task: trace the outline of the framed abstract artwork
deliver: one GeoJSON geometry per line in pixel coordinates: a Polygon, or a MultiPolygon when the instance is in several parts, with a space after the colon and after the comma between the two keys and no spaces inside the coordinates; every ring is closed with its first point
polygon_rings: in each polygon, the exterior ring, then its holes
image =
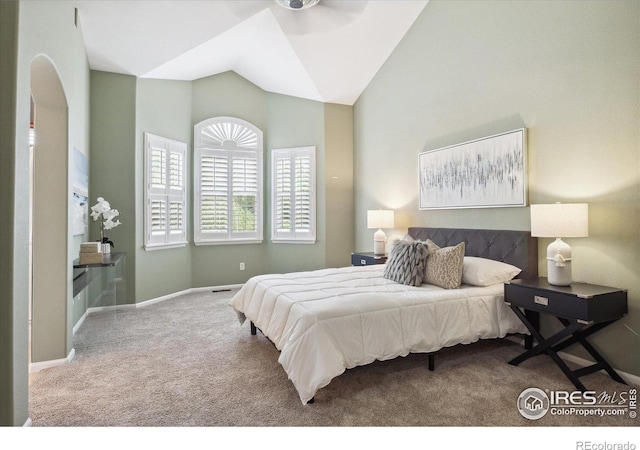
{"type": "Polygon", "coordinates": [[[527,206],[527,169],[526,128],[515,130],[467,142],[424,152],[419,154],[419,210],[439,209],[506,207],[527,206]]]}

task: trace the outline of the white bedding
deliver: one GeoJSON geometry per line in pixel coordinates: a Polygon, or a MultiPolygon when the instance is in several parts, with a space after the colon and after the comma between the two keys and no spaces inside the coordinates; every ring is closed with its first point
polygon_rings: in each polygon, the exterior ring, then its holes
{"type": "Polygon", "coordinates": [[[416,287],[399,284],[383,278],[384,265],[336,268],[305,272],[256,276],[247,281],[229,303],[238,314],[242,324],[247,317],[281,350],[279,360],[298,392],[302,403],[306,404],[318,390],[349,368],[419,352],[434,352],[444,347],[475,342],[480,339],[504,337],[509,333],[527,333],[526,329],[515,315],[503,302],[503,284],[486,287],[476,287],[464,285],[459,289],[447,290],[431,285],[416,287]]]}

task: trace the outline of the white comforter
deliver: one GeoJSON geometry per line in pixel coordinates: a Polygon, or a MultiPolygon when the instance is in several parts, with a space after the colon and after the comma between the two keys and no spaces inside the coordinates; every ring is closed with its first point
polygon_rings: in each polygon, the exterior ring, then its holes
{"type": "Polygon", "coordinates": [[[526,329],[512,311],[503,303],[503,284],[483,288],[463,285],[460,289],[447,290],[431,285],[416,287],[399,284],[383,278],[384,265],[350,267],[293,273],[256,276],[247,281],[229,303],[238,313],[241,323],[248,317],[281,351],[279,360],[298,392],[302,403],[306,404],[318,390],[349,368],[368,364],[376,360],[386,360],[416,352],[433,352],[444,347],[475,342],[480,339],[503,337],[509,333],[527,333],[526,329]]]}

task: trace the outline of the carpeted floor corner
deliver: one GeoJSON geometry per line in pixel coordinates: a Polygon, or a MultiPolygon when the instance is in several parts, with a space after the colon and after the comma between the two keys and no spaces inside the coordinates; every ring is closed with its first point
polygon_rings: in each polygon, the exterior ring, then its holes
{"type": "MultiPolygon", "coordinates": [[[[41,371],[30,386],[30,416],[35,427],[227,427],[312,426],[319,427],[508,426],[638,426],[638,421],[626,417],[546,416],[535,422],[522,417],[516,407],[517,398],[524,389],[531,387],[554,390],[575,390],[548,356],[538,356],[515,367],[506,363],[522,351],[522,347],[510,340],[491,340],[444,349],[436,355],[436,371],[427,371],[427,355],[418,354],[348,370],[317,393],[315,404],[303,406],[277,359],[278,351],[263,335],[250,336],[248,322],[241,327],[234,312],[227,304],[233,293],[200,292],[186,295],[138,309],[89,315],[75,337],[76,356],[72,363],[41,371]]],[[[582,378],[589,389],[611,393],[629,389],[601,372],[582,378]]]]}

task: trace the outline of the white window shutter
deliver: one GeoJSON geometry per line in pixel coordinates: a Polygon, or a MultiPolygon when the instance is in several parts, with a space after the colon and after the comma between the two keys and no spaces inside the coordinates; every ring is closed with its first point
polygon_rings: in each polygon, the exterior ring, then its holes
{"type": "Polygon", "coordinates": [[[311,229],[312,211],[311,212],[312,202],[311,197],[312,193],[311,186],[311,158],[308,156],[295,157],[295,169],[294,184],[295,198],[294,202],[295,206],[295,233],[310,233],[311,229]]]}
{"type": "Polygon", "coordinates": [[[150,188],[161,189],[165,189],[166,183],[166,166],[167,150],[157,145],[151,145],[149,149],[151,161],[150,162],[150,188]]]}
{"type": "Polygon", "coordinates": [[[272,154],[272,242],[290,242],[315,243],[315,147],[301,147],[286,149],[273,149],[272,154]]]}
{"type": "Polygon", "coordinates": [[[274,173],[273,177],[274,183],[274,199],[273,206],[275,217],[272,227],[276,235],[290,233],[292,230],[292,212],[291,191],[292,163],[291,158],[274,158],[274,173]]]}
{"type": "Polygon", "coordinates": [[[200,216],[199,224],[202,237],[209,234],[209,239],[227,239],[229,232],[229,224],[228,220],[229,204],[228,200],[229,194],[229,158],[225,151],[214,151],[204,151],[200,158],[200,201],[197,206],[200,216]]]}
{"type": "Polygon", "coordinates": [[[146,174],[145,185],[145,249],[150,250],[186,245],[186,153],[187,147],[185,143],[154,135],[149,133],[144,133],[144,141],[146,174]]]}

